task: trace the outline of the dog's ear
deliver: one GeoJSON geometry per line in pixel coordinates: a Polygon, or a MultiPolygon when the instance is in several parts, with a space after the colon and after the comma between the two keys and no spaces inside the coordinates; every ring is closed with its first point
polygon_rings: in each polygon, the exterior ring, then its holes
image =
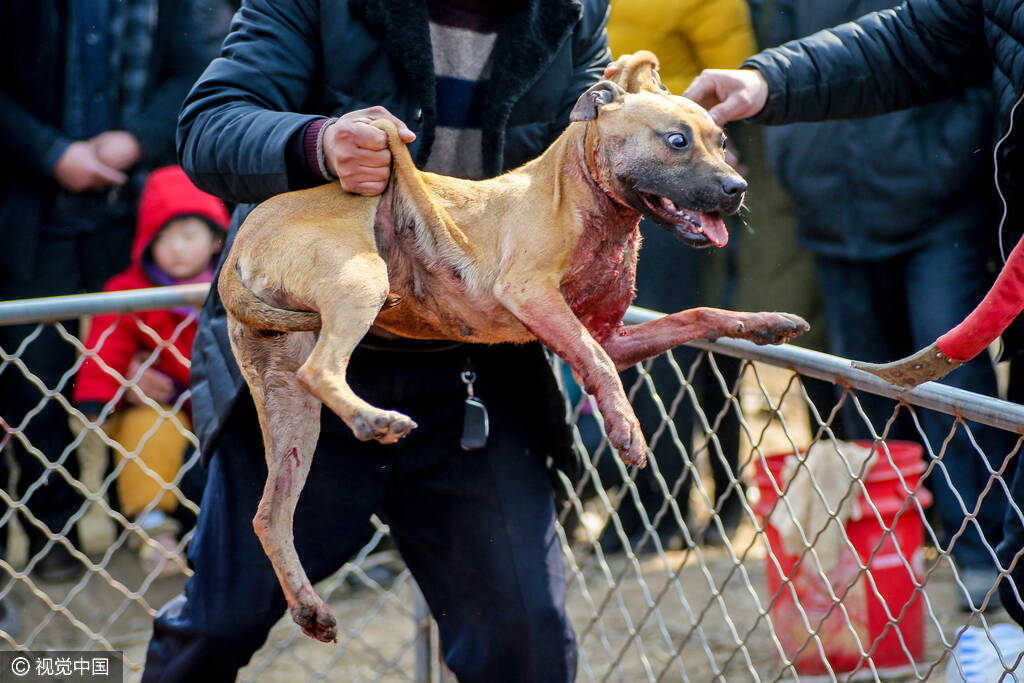
{"type": "Polygon", "coordinates": [[[619,66],[612,79],[630,93],[638,93],[643,91],[670,94],[667,87],[662,83],[658,73],[659,63],[655,54],[645,50],[640,50],[633,54],[622,55],[614,62],[619,66]]]}
{"type": "Polygon", "coordinates": [[[622,98],[626,93],[617,83],[603,79],[591,87],[580,96],[570,115],[570,121],[588,121],[596,118],[599,109],[622,98]]]}

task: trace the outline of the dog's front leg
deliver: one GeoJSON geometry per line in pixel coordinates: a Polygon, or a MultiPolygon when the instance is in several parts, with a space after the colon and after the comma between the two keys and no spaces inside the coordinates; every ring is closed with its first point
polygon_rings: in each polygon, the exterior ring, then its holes
{"type": "Polygon", "coordinates": [[[759,344],[779,344],[807,331],[810,327],[801,317],[791,314],[770,312],[748,313],[701,307],[672,314],[656,320],[636,325],[622,326],[600,342],[620,370],[690,341],[701,339],[715,340],[721,337],[740,338],[759,344]]]}
{"type": "Polygon", "coordinates": [[[642,466],[646,464],[646,443],[639,424],[626,395],[614,365],[609,357],[571,310],[556,286],[546,283],[499,282],[495,287],[495,295],[538,339],[569,364],[586,391],[594,396],[604,419],[609,441],[625,463],[642,466]]]}

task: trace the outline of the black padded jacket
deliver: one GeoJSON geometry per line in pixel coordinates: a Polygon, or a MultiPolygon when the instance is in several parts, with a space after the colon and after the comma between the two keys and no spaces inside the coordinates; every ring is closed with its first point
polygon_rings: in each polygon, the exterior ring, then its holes
{"type": "Polygon", "coordinates": [[[897,7],[868,14],[862,18],[762,52],[746,61],[743,67],[761,70],[770,86],[767,105],[753,120],[760,123],[774,124],[875,115],[950,97],[971,86],[987,84],[993,94],[996,138],[990,146],[996,164],[997,190],[1004,208],[1002,221],[1003,245],[1008,251],[1024,231],[1024,197],[1021,193],[1022,173],[1022,95],[1024,91],[1024,4],[1018,0],[908,0],[897,7]]]}
{"type": "MultiPolygon", "coordinates": [[[[765,144],[771,168],[795,202],[799,244],[819,255],[861,261],[878,261],[911,251],[933,241],[972,242],[982,249],[994,246],[997,200],[992,189],[993,97],[987,81],[935,102],[875,116],[766,127],[765,144]],[[980,242],[979,228],[988,228],[989,243],[980,242]]],[[[891,0],[853,0],[838,3],[815,0],[775,0],[767,38],[775,46],[893,5],[891,0]]],[[[834,33],[822,32],[808,42],[834,40],[834,33]]]]}

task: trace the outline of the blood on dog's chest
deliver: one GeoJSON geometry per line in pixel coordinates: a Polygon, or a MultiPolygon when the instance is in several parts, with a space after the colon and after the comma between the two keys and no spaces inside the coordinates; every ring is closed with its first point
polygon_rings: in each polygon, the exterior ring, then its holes
{"type": "Polygon", "coordinates": [[[561,283],[561,291],[571,309],[596,337],[600,338],[605,333],[616,327],[633,299],[637,257],[640,239],[640,233],[638,227],[628,232],[604,230],[588,224],[578,243],[566,274],[561,283]]]}

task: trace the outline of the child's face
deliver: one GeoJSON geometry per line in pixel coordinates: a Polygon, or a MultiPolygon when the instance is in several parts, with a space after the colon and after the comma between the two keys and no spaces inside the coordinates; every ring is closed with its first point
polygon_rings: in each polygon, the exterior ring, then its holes
{"type": "Polygon", "coordinates": [[[152,245],[152,255],[157,266],[168,275],[176,280],[186,280],[198,276],[210,265],[211,258],[220,249],[221,241],[203,220],[195,217],[185,217],[170,221],[159,233],[152,245]]]}

